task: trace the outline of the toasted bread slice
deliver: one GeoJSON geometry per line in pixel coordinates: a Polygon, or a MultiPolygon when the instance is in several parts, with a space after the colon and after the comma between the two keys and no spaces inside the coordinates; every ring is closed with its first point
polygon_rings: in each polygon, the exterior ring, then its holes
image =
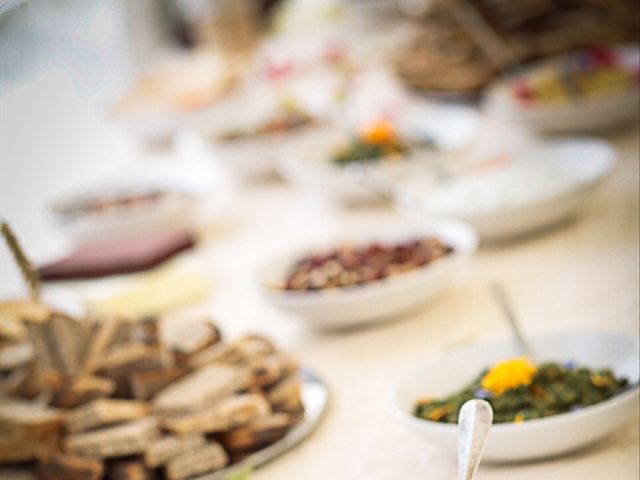
{"type": "Polygon", "coordinates": [[[269,415],[271,411],[270,405],[262,395],[252,394],[241,394],[226,398],[211,407],[179,417],[165,419],[163,426],[167,429],[179,433],[191,433],[198,432],[205,433],[220,432],[246,424],[262,416],[269,415]]]}
{"type": "Polygon", "coordinates": [[[199,368],[211,363],[236,364],[242,361],[243,357],[241,352],[238,348],[223,342],[218,342],[188,357],[186,361],[188,367],[193,368],[199,368]]]}
{"type": "Polygon", "coordinates": [[[297,374],[293,374],[284,378],[267,391],[267,398],[274,410],[287,410],[293,406],[300,405],[302,404],[301,395],[301,385],[297,374]]]}
{"type": "Polygon", "coordinates": [[[276,349],[273,343],[266,337],[259,335],[246,335],[235,340],[231,345],[239,350],[244,358],[247,359],[257,356],[272,354],[276,352],[276,349]]]}
{"type": "Polygon", "coordinates": [[[134,458],[119,459],[113,460],[108,463],[108,472],[106,476],[106,480],[153,480],[157,478],[156,472],[147,467],[142,459],[138,457],[132,457],[134,458]]]}
{"type": "Polygon", "coordinates": [[[78,433],[67,436],[64,440],[64,448],[68,452],[80,455],[101,458],[117,457],[143,453],[147,446],[159,436],[157,421],[149,416],[137,421],[89,432],[78,433]]]}
{"type": "Polygon", "coordinates": [[[275,413],[268,416],[259,418],[249,424],[229,431],[224,433],[219,436],[220,441],[228,452],[251,451],[261,448],[274,442],[282,438],[291,427],[296,423],[296,419],[289,415],[284,413],[275,413]]]}
{"type": "Polygon", "coordinates": [[[62,414],[60,410],[41,406],[33,402],[9,400],[5,399],[0,402],[0,424],[2,428],[2,435],[0,435],[0,464],[32,460],[55,450],[59,441],[62,423],[62,414]]]}
{"type": "Polygon", "coordinates": [[[177,367],[165,367],[139,371],[131,373],[128,378],[130,392],[133,397],[140,400],[148,400],[165,387],[171,383],[184,376],[189,372],[186,369],[177,367]]]}
{"type": "Polygon", "coordinates": [[[71,410],[66,413],[65,420],[65,424],[67,431],[75,433],[109,425],[138,419],[146,416],[149,411],[149,405],[145,402],[133,400],[115,399],[96,399],[86,404],[71,410]]]}
{"type": "Polygon", "coordinates": [[[235,392],[243,390],[249,386],[251,379],[249,370],[244,367],[218,364],[210,364],[195,371],[169,385],[158,393],[153,400],[154,409],[159,413],[167,415],[178,415],[196,411],[204,408],[218,401],[235,392]]]}
{"type": "Polygon", "coordinates": [[[64,381],[60,387],[55,390],[52,400],[52,405],[64,408],[72,408],[97,398],[102,398],[110,396],[115,392],[116,386],[114,381],[107,378],[95,376],[86,376],[64,381]]]}
{"type": "Polygon", "coordinates": [[[183,329],[177,329],[168,341],[170,348],[174,351],[178,365],[188,365],[190,357],[221,341],[221,334],[218,328],[210,322],[206,321],[191,323],[183,329]]]}
{"type": "Polygon", "coordinates": [[[176,457],[169,461],[165,468],[166,475],[169,480],[181,480],[208,472],[218,470],[226,466],[228,462],[228,456],[220,444],[216,443],[210,443],[176,457]]]}
{"type": "Polygon", "coordinates": [[[111,379],[116,383],[116,390],[115,395],[121,397],[131,397],[129,378],[132,373],[146,370],[162,368],[169,366],[170,360],[163,349],[156,346],[150,346],[142,344],[131,343],[131,344],[118,345],[112,348],[99,365],[97,372],[101,375],[111,379]]]}
{"type": "Polygon", "coordinates": [[[163,465],[170,460],[184,453],[195,449],[206,444],[206,440],[204,436],[196,434],[191,435],[172,435],[159,438],[153,442],[145,449],[144,460],[148,467],[153,468],[163,465]]]}
{"type": "Polygon", "coordinates": [[[67,480],[71,479],[94,480],[102,480],[105,468],[103,462],[97,459],[56,453],[41,460],[37,470],[38,478],[42,480],[67,480]]]}

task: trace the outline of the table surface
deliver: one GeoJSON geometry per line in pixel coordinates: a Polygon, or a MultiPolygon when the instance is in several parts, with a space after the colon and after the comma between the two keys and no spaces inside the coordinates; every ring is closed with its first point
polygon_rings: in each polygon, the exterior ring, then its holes
{"type": "MultiPolygon", "coordinates": [[[[205,244],[196,254],[202,269],[211,276],[215,288],[210,302],[192,310],[210,313],[230,336],[250,331],[266,332],[329,382],[332,394],[329,412],[317,432],[299,447],[255,472],[255,480],[296,479],[453,479],[456,475],[456,459],[441,455],[436,446],[424,444],[393,419],[388,410],[388,397],[399,377],[422,362],[450,348],[491,336],[508,334],[506,326],[488,291],[488,282],[498,277],[507,287],[527,333],[561,329],[595,329],[638,334],[639,293],[638,128],[607,136],[621,153],[621,161],[580,219],[559,229],[517,243],[481,249],[474,260],[470,280],[402,319],[363,329],[338,333],[316,333],[260,302],[252,280],[255,268],[271,251],[348,228],[353,230],[364,229],[398,218],[390,207],[347,209],[298,188],[275,181],[238,187],[224,221],[213,221],[203,229],[205,244]]],[[[49,255],[62,241],[43,215],[45,200],[68,186],[106,174],[126,164],[130,155],[128,138],[112,126],[105,124],[101,113],[79,97],[72,79],[56,70],[0,97],[2,187],[0,191],[2,213],[13,223],[29,251],[49,255]]],[[[482,465],[477,479],[520,480],[546,478],[569,479],[637,479],[640,473],[638,458],[638,424],[636,420],[615,435],[584,451],[543,462],[505,466],[482,465]]],[[[5,259],[0,258],[2,274],[1,294],[15,293],[20,278],[9,269],[5,259]]]]}
{"type": "MultiPolygon", "coordinates": [[[[508,289],[527,334],[556,329],[597,329],[638,334],[639,292],[638,129],[608,136],[621,153],[621,161],[579,220],[550,232],[512,244],[481,248],[473,262],[472,275],[467,282],[406,317],[368,328],[338,333],[313,332],[305,328],[302,323],[262,304],[252,281],[256,267],[273,251],[346,229],[357,231],[399,219],[391,207],[347,208],[318,195],[275,180],[237,187],[226,216],[202,227],[203,247],[195,253],[200,268],[212,278],[214,293],[208,303],[189,309],[188,313],[210,313],[231,337],[250,331],[264,332],[298,355],[303,363],[329,382],[332,397],[328,413],[317,432],[296,449],[255,472],[255,480],[291,478],[322,479],[453,479],[456,474],[456,459],[441,455],[436,446],[425,444],[393,419],[388,408],[388,398],[399,377],[441,351],[485,337],[508,334],[507,327],[488,291],[489,280],[500,279],[508,289]]],[[[638,479],[638,424],[636,420],[625,429],[589,449],[543,462],[505,466],[482,465],[477,478],[520,480],[544,478],[638,479]]],[[[37,251],[56,235],[49,225],[37,223],[35,214],[46,198],[41,194],[29,198],[26,205],[10,199],[2,204],[8,218],[33,234],[26,242],[37,251]]],[[[42,177],[65,180],[74,175],[74,161],[58,166],[41,162],[42,177]]],[[[69,158],[81,158],[76,144],[69,158]]],[[[35,155],[39,149],[32,144],[26,152],[35,155]]],[[[19,148],[18,142],[12,141],[7,148],[19,148]]],[[[38,165],[37,157],[25,159],[38,165]]]]}
{"type": "MultiPolygon", "coordinates": [[[[639,295],[638,290],[638,130],[609,137],[622,154],[620,163],[580,220],[540,236],[508,245],[482,248],[474,261],[471,280],[405,318],[368,328],[339,333],[320,333],[307,330],[301,324],[261,305],[251,282],[253,270],[269,251],[345,228],[364,229],[396,218],[392,209],[350,210],[326,203],[315,196],[286,185],[270,184],[243,190],[233,222],[224,229],[212,229],[207,257],[217,285],[211,308],[225,329],[234,333],[258,329],[275,337],[330,383],[332,398],[328,415],[316,434],[295,450],[255,473],[256,480],[291,478],[452,479],[456,474],[456,460],[442,455],[436,447],[424,444],[390,416],[387,400],[399,377],[420,363],[446,349],[485,337],[508,334],[507,327],[488,291],[489,280],[500,279],[508,289],[527,333],[564,329],[603,330],[638,334],[639,295]]],[[[638,425],[636,420],[626,429],[586,450],[549,461],[506,467],[483,465],[477,478],[521,480],[542,478],[638,478],[638,425]]]]}

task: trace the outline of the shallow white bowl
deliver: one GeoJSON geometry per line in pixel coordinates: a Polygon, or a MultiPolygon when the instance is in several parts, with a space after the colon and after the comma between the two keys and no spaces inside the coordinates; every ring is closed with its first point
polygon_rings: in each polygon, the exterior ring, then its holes
{"type": "Polygon", "coordinates": [[[95,196],[107,196],[116,192],[142,192],[157,189],[184,193],[184,195],[169,196],[157,203],[130,209],[125,208],[99,215],[70,215],[51,207],[51,214],[57,225],[72,242],[79,245],[118,239],[137,237],[146,234],[179,230],[192,227],[197,218],[205,197],[215,185],[208,176],[206,171],[186,160],[181,163],[156,161],[153,166],[153,170],[149,172],[149,165],[143,164],[138,167],[132,167],[101,182],[91,183],[55,197],[51,203],[52,207],[95,196]]]}
{"type": "MultiPolygon", "coordinates": [[[[539,361],[574,361],[579,365],[595,368],[602,367],[612,368],[617,376],[626,376],[635,387],[604,402],[577,411],[545,418],[526,421],[520,424],[495,424],[490,432],[484,457],[487,461],[502,462],[529,460],[559,455],[590,444],[627,424],[638,415],[639,341],[638,337],[616,334],[588,332],[564,332],[547,334],[532,337],[532,346],[539,361]]],[[[482,369],[498,361],[522,354],[516,344],[509,340],[476,345],[448,352],[430,361],[403,379],[393,394],[392,411],[398,419],[425,440],[455,455],[457,446],[457,426],[420,419],[412,415],[413,408],[417,399],[426,396],[443,396],[458,390],[478,375],[482,369]]]]}
{"type": "MultiPolygon", "coordinates": [[[[489,90],[484,108],[488,115],[504,120],[523,124],[544,132],[567,132],[580,133],[593,132],[619,126],[638,119],[638,105],[640,97],[640,91],[637,87],[627,90],[593,98],[575,99],[563,105],[523,105],[511,96],[508,86],[513,79],[525,76],[533,70],[544,68],[573,54],[547,59],[532,65],[513,77],[499,82],[489,90]]],[[[631,68],[637,68],[639,61],[638,46],[619,47],[617,50],[631,68]]]]}
{"type": "Polygon", "coordinates": [[[85,244],[115,239],[120,239],[161,232],[179,230],[190,226],[194,218],[194,212],[196,207],[197,199],[193,197],[183,197],[164,202],[156,207],[145,208],[135,212],[124,213],[116,213],[103,216],[83,216],[76,219],[65,220],[61,215],[53,214],[58,218],[57,222],[68,236],[77,244],[85,244]]]}
{"type": "Polygon", "coordinates": [[[332,157],[338,147],[349,140],[348,134],[331,127],[316,129],[292,142],[278,154],[276,171],[284,179],[290,183],[317,190],[347,202],[362,201],[374,199],[380,194],[386,195],[390,193],[393,184],[413,169],[419,168],[420,164],[415,160],[415,156],[401,159],[381,159],[377,161],[356,163],[344,167],[334,164],[332,157]]]}
{"type": "Polygon", "coordinates": [[[564,106],[552,106],[532,108],[526,108],[494,98],[496,94],[490,95],[489,100],[485,109],[490,116],[503,120],[523,124],[543,132],[556,133],[585,133],[596,132],[627,124],[638,119],[638,111],[637,106],[640,100],[639,90],[633,90],[616,95],[612,95],[588,101],[577,102],[564,106]]]}
{"type": "Polygon", "coordinates": [[[357,162],[344,167],[335,164],[332,159],[337,148],[352,140],[346,131],[333,127],[316,129],[298,137],[278,153],[277,170],[281,177],[291,183],[300,185],[306,188],[315,188],[326,194],[333,195],[345,201],[361,201],[390,196],[395,185],[403,178],[428,169],[430,157],[437,157],[445,153],[459,150],[470,142],[476,133],[479,122],[477,113],[470,108],[426,103],[416,100],[416,105],[407,112],[398,122],[398,128],[406,138],[431,138],[435,147],[414,147],[411,153],[402,159],[382,159],[370,162],[357,162]]]}
{"type": "Polygon", "coordinates": [[[444,221],[422,228],[413,226],[388,230],[379,230],[376,234],[355,238],[336,240],[277,256],[261,268],[258,274],[259,287],[267,303],[296,317],[311,327],[329,329],[351,327],[390,318],[407,312],[423,304],[456,282],[464,272],[467,263],[477,247],[477,235],[468,225],[454,221],[444,221]],[[453,253],[430,264],[405,273],[354,287],[315,291],[288,291],[275,287],[282,284],[289,268],[300,258],[312,252],[326,250],[344,243],[365,244],[374,241],[392,242],[414,238],[426,234],[435,235],[453,247],[453,253]]]}
{"type": "Polygon", "coordinates": [[[469,223],[476,229],[483,240],[501,240],[513,238],[538,231],[564,222],[579,214],[588,204],[588,200],[596,187],[612,170],[616,162],[616,151],[606,142],[594,139],[577,137],[568,139],[544,142],[534,146],[526,147],[513,155],[528,162],[547,162],[573,179],[564,190],[550,195],[542,195],[515,205],[502,204],[498,202],[493,206],[482,209],[476,203],[473,210],[462,211],[432,212],[425,204],[429,194],[438,188],[438,183],[433,178],[425,176],[412,178],[401,183],[396,189],[394,194],[398,208],[412,216],[427,219],[440,215],[452,216],[469,223]]]}

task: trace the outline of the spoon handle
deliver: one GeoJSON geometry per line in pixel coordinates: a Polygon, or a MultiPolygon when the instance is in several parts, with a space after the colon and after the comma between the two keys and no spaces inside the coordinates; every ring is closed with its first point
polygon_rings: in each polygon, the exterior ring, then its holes
{"type": "Polygon", "coordinates": [[[483,400],[475,399],[466,402],[460,409],[458,423],[458,455],[459,463],[458,474],[459,480],[470,480],[476,475],[485,446],[489,431],[491,427],[493,419],[493,412],[489,403],[483,400]]]}
{"type": "Polygon", "coordinates": [[[528,356],[532,361],[536,359],[533,350],[524,335],[516,318],[516,316],[508,297],[507,293],[502,284],[495,282],[492,285],[492,290],[495,298],[508,322],[518,346],[524,355],[528,356]]]}

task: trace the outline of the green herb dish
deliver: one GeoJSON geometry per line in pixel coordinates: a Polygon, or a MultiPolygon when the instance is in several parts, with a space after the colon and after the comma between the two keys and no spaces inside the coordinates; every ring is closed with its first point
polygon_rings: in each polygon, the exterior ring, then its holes
{"type": "Polygon", "coordinates": [[[592,369],[576,366],[570,362],[564,364],[554,363],[545,363],[535,367],[524,357],[501,362],[484,371],[471,383],[458,392],[441,399],[424,399],[417,402],[413,414],[422,419],[444,423],[457,423],[459,410],[466,401],[475,398],[482,398],[490,403],[494,411],[494,423],[520,422],[573,411],[599,403],[627,390],[628,382],[627,378],[617,378],[610,369],[592,369]]]}
{"type": "Polygon", "coordinates": [[[336,164],[343,166],[353,163],[366,162],[376,162],[385,157],[396,156],[399,160],[408,152],[408,148],[403,145],[398,144],[388,145],[378,145],[365,143],[355,138],[349,145],[337,152],[333,159],[336,164]]]}
{"type": "Polygon", "coordinates": [[[341,149],[334,155],[333,160],[337,165],[344,166],[352,163],[361,162],[375,162],[386,156],[391,159],[401,159],[405,156],[409,149],[399,138],[393,126],[386,121],[380,120],[375,122],[363,129],[357,137],[354,137],[352,141],[341,149]]]}

